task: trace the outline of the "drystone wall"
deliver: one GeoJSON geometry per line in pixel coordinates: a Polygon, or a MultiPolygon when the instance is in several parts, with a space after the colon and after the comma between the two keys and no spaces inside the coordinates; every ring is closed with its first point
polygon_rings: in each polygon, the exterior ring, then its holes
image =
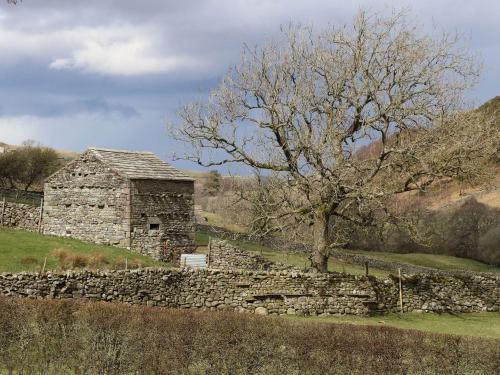
{"type": "Polygon", "coordinates": [[[278,270],[291,269],[293,268],[279,263],[273,262],[263,257],[246,251],[231,245],[225,241],[216,240],[212,240],[209,245],[208,259],[208,263],[211,268],[224,269],[237,269],[260,270],[278,270]]]}
{"type": "Polygon", "coordinates": [[[140,249],[141,252],[159,259],[177,261],[182,253],[191,253],[195,250],[194,237],[194,214],[193,203],[194,185],[192,181],[142,180],[132,180],[131,185],[131,249],[140,249]],[[151,229],[151,225],[156,225],[155,229],[151,229]]]}
{"type": "Polygon", "coordinates": [[[93,155],[83,154],[80,158],[69,163],[60,171],[48,179],[44,188],[44,200],[43,233],[58,236],[68,236],[90,242],[128,247],[130,242],[129,231],[129,182],[98,160],[93,155]]]}
{"type": "Polygon", "coordinates": [[[233,232],[221,227],[210,225],[202,222],[200,223],[196,223],[196,231],[212,235],[217,238],[228,240],[237,240],[250,241],[261,245],[280,250],[285,249],[298,252],[305,252],[310,250],[303,244],[292,243],[268,236],[269,237],[259,237],[245,233],[233,232]]]}
{"type": "MultiPolygon", "coordinates": [[[[82,298],[90,300],[109,301],[177,308],[202,309],[224,309],[261,314],[277,314],[318,315],[347,314],[364,315],[374,312],[384,312],[397,311],[399,300],[398,279],[379,280],[373,277],[345,275],[336,273],[324,274],[302,273],[295,271],[259,271],[203,269],[142,269],[124,271],[87,271],[37,274],[33,273],[0,274],[0,295],[33,298],[82,298]]],[[[403,305],[405,311],[454,312],[499,311],[499,277],[465,277],[461,279],[448,277],[437,278],[427,275],[405,276],[402,281],[403,289],[403,305]]]]}
{"type": "MultiPolygon", "coordinates": [[[[461,312],[500,311],[500,276],[493,274],[446,275],[440,274],[407,274],[402,276],[403,308],[404,312],[461,312]]],[[[384,285],[380,290],[380,303],[383,308],[392,311],[398,311],[399,300],[397,296],[399,279],[393,276],[391,282],[383,281],[384,285]]]]}
{"type": "Polygon", "coordinates": [[[40,207],[35,207],[30,205],[13,203],[5,202],[7,203],[0,202],[0,226],[29,230],[30,231],[38,231],[40,216],[40,207]]]}

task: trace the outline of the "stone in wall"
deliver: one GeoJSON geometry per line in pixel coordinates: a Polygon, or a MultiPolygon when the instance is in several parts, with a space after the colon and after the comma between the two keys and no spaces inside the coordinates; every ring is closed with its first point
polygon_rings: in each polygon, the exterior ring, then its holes
{"type": "Polygon", "coordinates": [[[222,240],[211,239],[209,246],[208,259],[209,267],[221,269],[237,269],[260,270],[272,270],[295,269],[292,267],[275,262],[270,261],[264,257],[254,254],[232,245],[226,241],[222,240]]]}
{"type": "Polygon", "coordinates": [[[0,226],[22,229],[32,231],[38,231],[40,215],[40,207],[35,207],[30,205],[13,203],[6,202],[4,207],[3,202],[0,202],[0,226]]]}

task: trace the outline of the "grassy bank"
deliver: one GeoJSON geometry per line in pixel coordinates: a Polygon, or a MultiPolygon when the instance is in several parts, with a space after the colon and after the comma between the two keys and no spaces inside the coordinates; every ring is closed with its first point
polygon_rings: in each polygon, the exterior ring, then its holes
{"type": "MultiPolygon", "coordinates": [[[[255,254],[261,255],[269,260],[300,268],[309,268],[309,262],[307,254],[294,252],[280,251],[253,243],[244,241],[232,241],[235,245],[255,254]]],[[[331,256],[328,263],[328,271],[340,272],[357,275],[365,275],[365,268],[359,265],[351,264],[331,256]]],[[[369,268],[369,274],[379,277],[387,277],[390,273],[384,270],[373,268],[369,268]]]]}
{"type": "MultiPolygon", "coordinates": [[[[229,242],[236,246],[256,255],[260,255],[274,262],[278,262],[287,265],[304,269],[309,267],[309,262],[307,256],[307,254],[294,252],[280,251],[248,241],[239,240],[229,241],[229,242]]],[[[365,275],[365,268],[361,266],[345,262],[332,257],[329,262],[329,271],[342,272],[357,275],[365,275]]],[[[198,246],[202,247],[199,252],[204,252],[207,250],[203,248],[208,245],[209,235],[205,233],[196,233],[195,239],[198,246]]],[[[370,268],[370,274],[379,277],[386,277],[390,274],[387,271],[374,268],[370,268]]]]}
{"type": "MultiPolygon", "coordinates": [[[[69,238],[63,238],[43,235],[20,230],[0,228],[0,272],[40,271],[46,257],[46,269],[95,268],[124,268],[127,260],[127,267],[170,266],[167,264],[122,248],[92,244],[69,238]]],[[[460,269],[477,271],[500,272],[500,268],[484,264],[473,260],[449,256],[426,254],[402,254],[379,252],[370,252],[356,251],[355,253],[372,257],[387,261],[418,265],[446,270],[460,269]]],[[[279,251],[247,241],[230,241],[235,245],[240,247],[252,253],[261,255],[273,261],[301,268],[307,267],[309,263],[306,254],[293,252],[279,251]]],[[[363,266],[348,263],[332,257],[329,262],[329,270],[358,275],[366,274],[363,266]]],[[[206,246],[209,236],[204,233],[196,233],[195,242],[200,246],[206,246]]],[[[380,277],[386,277],[390,272],[370,267],[370,274],[380,277]]]]}
{"type": "Polygon", "coordinates": [[[500,346],[498,340],[426,333],[389,327],[358,326],[326,323],[309,320],[291,320],[225,312],[198,312],[116,304],[27,300],[0,298],[0,372],[59,374],[134,374],[139,373],[188,374],[493,374],[499,371],[500,346]]]}
{"type": "Polygon", "coordinates": [[[347,323],[356,325],[387,326],[405,329],[413,329],[428,332],[446,334],[491,338],[500,339],[500,313],[485,313],[438,314],[430,313],[425,314],[417,313],[392,314],[368,317],[350,316],[310,317],[305,318],[293,317],[290,319],[303,319],[312,320],[325,323],[347,323]]]}
{"type": "MultiPolygon", "coordinates": [[[[402,254],[385,252],[357,251],[344,250],[346,253],[357,254],[382,260],[387,262],[391,262],[428,267],[446,271],[455,270],[468,270],[472,271],[500,273],[500,267],[490,265],[473,260],[451,256],[417,253],[402,254]]],[[[262,255],[272,261],[279,262],[284,264],[302,268],[307,267],[309,263],[306,254],[294,252],[281,251],[257,244],[249,241],[238,240],[229,242],[254,254],[262,255]]],[[[331,257],[329,261],[329,271],[343,272],[358,275],[365,275],[365,267],[355,264],[351,264],[342,260],[331,257]]],[[[196,233],[196,242],[201,246],[207,246],[209,235],[202,233],[196,233]]],[[[380,277],[387,277],[390,271],[370,267],[369,274],[380,277]]]]}
{"type": "Polygon", "coordinates": [[[465,270],[481,272],[489,272],[500,273],[500,267],[486,264],[475,260],[457,257],[444,255],[417,253],[405,253],[407,254],[385,252],[365,251],[356,251],[346,250],[346,252],[367,256],[389,262],[394,262],[434,268],[447,271],[456,270],[465,270]]]}
{"type": "Polygon", "coordinates": [[[49,236],[18,230],[0,228],[0,272],[40,271],[46,258],[46,270],[77,268],[97,268],[120,269],[125,268],[125,261],[128,267],[167,266],[167,264],[139,254],[120,248],[109,246],[90,244],[74,239],[49,236]]]}

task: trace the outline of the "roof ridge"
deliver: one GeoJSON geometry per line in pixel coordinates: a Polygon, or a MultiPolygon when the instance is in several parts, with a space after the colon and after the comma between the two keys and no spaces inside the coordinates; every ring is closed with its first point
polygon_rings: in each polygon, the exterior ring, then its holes
{"type": "Polygon", "coordinates": [[[148,151],[138,151],[124,150],[114,149],[95,147],[89,147],[88,150],[96,151],[115,152],[121,153],[136,154],[141,154],[156,155],[152,152],[148,151]]]}

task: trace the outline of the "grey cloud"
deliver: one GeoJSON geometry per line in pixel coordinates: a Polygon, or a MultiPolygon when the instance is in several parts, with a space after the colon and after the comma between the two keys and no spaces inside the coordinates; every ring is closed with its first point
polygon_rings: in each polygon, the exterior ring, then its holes
{"type": "Polygon", "coordinates": [[[107,114],[118,114],[125,117],[136,117],[140,116],[139,112],[133,107],[129,105],[110,103],[103,98],[96,97],[92,98],[81,99],[65,103],[61,103],[58,105],[47,109],[46,115],[51,117],[64,115],[66,116],[83,112],[107,114]]]}
{"type": "Polygon", "coordinates": [[[253,46],[278,35],[280,25],[296,20],[320,28],[330,23],[347,23],[360,6],[374,10],[391,11],[391,7],[410,6],[422,24],[429,30],[433,23],[445,30],[462,32],[471,39],[471,47],[484,57],[485,69],[481,83],[470,95],[481,102],[497,95],[500,76],[500,24],[497,16],[500,12],[500,2],[496,0],[475,1],[457,0],[387,0],[383,3],[366,0],[347,2],[340,0],[224,0],[157,0],[98,0],[76,1],[54,0],[25,0],[16,7],[8,6],[0,0],[0,29],[37,35],[89,28],[104,28],[113,25],[136,27],[140,30],[146,29],[154,38],[154,51],[162,55],[186,56],[201,64],[194,69],[184,67],[163,73],[131,76],[110,76],[94,74],[79,70],[56,70],[47,68],[54,59],[71,57],[71,51],[65,51],[66,45],[56,46],[44,52],[34,50],[32,55],[6,56],[4,50],[0,62],[0,117],[29,115],[42,117],[46,120],[54,118],[57,125],[46,125],[43,134],[45,143],[64,148],[83,149],[98,140],[100,145],[121,148],[150,149],[162,155],[175,146],[167,137],[164,127],[165,118],[175,118],[176,108],[193,97],[205,97],[210,88],[215,86],[229,66],[237,63],[243,42],[253,46]],[[88,134],[90,123],[95,134],[88,134]]]}

